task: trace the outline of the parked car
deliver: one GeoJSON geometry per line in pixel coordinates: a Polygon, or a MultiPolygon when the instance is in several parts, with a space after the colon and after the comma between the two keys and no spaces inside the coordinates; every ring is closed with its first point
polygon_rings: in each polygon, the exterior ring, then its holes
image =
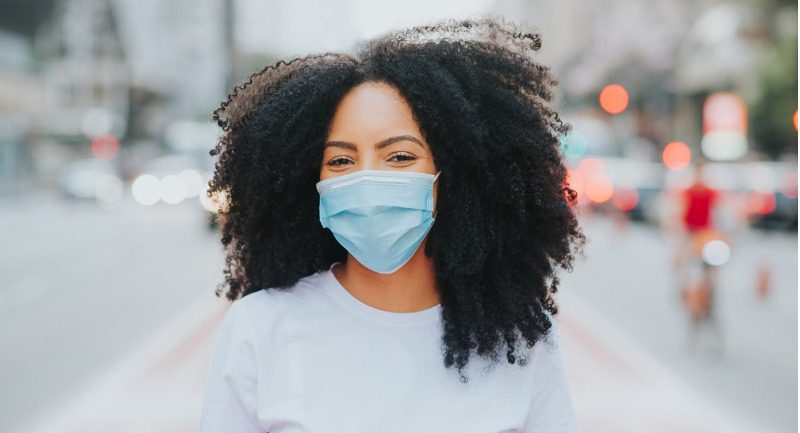
{"type": "Polygon", "coordinates": [[[619,157],[599,156],[591,156],[581,160],[571,169],[576,179],[573,180],[574,186],[583,197],[579,202],[601,211],[621,212],[633,220],[644,222],[657,222],[658,218],[657,206],[659,197],[662,192],[665,167],[660,162],[644,161],[619,157]]]}
{"type": "Polygon", "coordinates": [[[798,181],[796,164],[782,161],[766,161],[743,164],[742,177],[749,185],[748,208],[748,215],[751,226],[764,229],[797,230],[798,210],[798,181]]]}
{"type": "Polygon", "coordinates": [[[767,229],[780,229],[797,230],[797,169],[796,164],[784,161],[727,161],[725,162],[708,162],[703,169],[703,178],[708,185],[732,198],[735,203],[734,213],[741,218],[745,218],[752,227],[767,229]]]}
{"type": "Polygon", "coordinates": [[[67,164],[59,173],[57,183],[59,192],[64,198],[80,200],[94,200],[104,203],[117,202],[122,196],[122,182],[113,163],[107,160],[94,158],[76,160],[67,164]]]}

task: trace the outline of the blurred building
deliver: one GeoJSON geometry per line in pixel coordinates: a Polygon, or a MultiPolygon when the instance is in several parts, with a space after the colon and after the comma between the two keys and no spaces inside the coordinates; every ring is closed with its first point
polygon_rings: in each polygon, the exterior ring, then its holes
{"type": "Polygon", "coordinates": [[[111,133],[120,138],[126,133],[130,99],[131,77],[129,61],[120,36],[117,15],[112,9],[112,5],[106,0],[66,0],[57,4],[50,24],[42,28],[41,40],[45,51],[49,54],[43,72],[47,90],[46,107],[47,122],[42,125],[45,133],[67,142],[85,144],[87,138],[97,135],[111,133]]]}
{"type": "Polygon", "coordinates": [[[32,127],[30,120],[36,118],[43,118],[44,81],[32,73],[34,66],[30,41],[18,34],[0,30],[0,197],[28,188],[29,179],[24,175],[29,172],[33,164],[29,146],[32,127]]]}
{"type": "MultiPolygon", "coordinates": [[[[685,141],[700,155],[703,136],[702,111],[705,100],[714,92],[733,92],[750,104],[758,98],[760,92],[759,69],[767,60],[768,49],[774,42],[772,32],[775,27],[785,27],[782,38],[796,38],[796,5],[781,1],[747,2],[727,2],[719,0],[654,2],[627,0],[567,0],[558,2],[515,0],[496,0],[492,12],[538,28],[544,37],[539,59],[553,68],[560,82],[558,91],[565,106],[579,117],[599,117],[605,119],[617,142],[611,145],[613,153],[623,157],[640,151],[628,148],[649,142],[654,151],[642,152],[656,158],[665,144],[675,140],[685,141]],[[611,83],[623,84],[630,96],[629,109],[609,117],[597,109],[597,97],[603,87],[611,83]]],[[[786,118],[790,118],[791,112],[787,107],[786,118]]]]}
{"type": "MultiPolygon", "coordinates": [[[[232,37],[232,0],[127,1],[120,0],[38,0],[31,3],[3,2],[0,6],[6,18],[0,20],[0,170],[2,185],[29,184],[48,185],[53,182],[59,168],[72,159],[99,156],[92,154],[92,139],[101,136],[111,136],[120,144],[118,154],[111,159],[125,172],[125,159],[134,160],[139,148],[148,147],[153,154],[163,143],[165,132],[172,122],[188,119],[206,121],[225,95],[231,81],[232,37]],[[3,126],[11,121],[15,126],[3,126]]],[[[0,194],[11,194],[23,187],[0,189],[0,194]]]]}

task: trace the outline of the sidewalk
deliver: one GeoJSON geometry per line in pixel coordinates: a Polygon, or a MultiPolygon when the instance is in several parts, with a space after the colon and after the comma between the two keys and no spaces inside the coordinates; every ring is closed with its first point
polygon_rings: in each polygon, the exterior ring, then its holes
{"type": "MultiPolygon", "coordinates": [[[[582,433],[690,432],[695,433],[757,433],[761,431],[715,406],[655,359],[643,351],[575,295],[559,292],[560,310],[558,316],[566,365],[582,433]]],[[[46,420],[46,424],[30,431],[37,433],[141,433],[196,433],[209,359],[216,332],[226,312],[227,302],[212,296],[199,301],[188,309],[159,335],[102,379],[83,396],[46,420]]]]}

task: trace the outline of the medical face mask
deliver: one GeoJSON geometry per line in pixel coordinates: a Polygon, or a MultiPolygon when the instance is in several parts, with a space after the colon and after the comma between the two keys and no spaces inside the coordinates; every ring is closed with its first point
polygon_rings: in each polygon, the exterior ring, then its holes
{"type": "Polygon", "coordinates": [[[433,212],[433,183],[441,172],[435,175],[408,171],[361,170],[356,172],[319,181],[316,186],[320,196],[319,213],[322,226],[329,229],[340,244],[364,266],[376,272],[390,274],[395,272],[411,259],[434,222],[433,212]]]}

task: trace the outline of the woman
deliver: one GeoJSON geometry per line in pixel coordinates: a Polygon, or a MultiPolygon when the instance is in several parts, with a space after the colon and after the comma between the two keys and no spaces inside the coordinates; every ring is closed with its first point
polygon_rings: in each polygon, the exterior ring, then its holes
{"type": "Polygon", "coordinates": [[[556,80],[526,54],[541,47],[539,36],[491,19],[440,22],[389,34],[359,46],[356,55],[326,53],[268,66],[237,88],[214,114],[224,133],[211,155],[220,155],[209,191],[225,198],[222,242],[227,248],[225,283],[216,291],[233,301],[217,337],[202,409],[201,432],[315,432],[578,432],[553,316],[556,312],[557,267],[568,269],[584,239],[574,215],[575,193],[567,184],[558,137],[569,129],[548,106],[556,80]]]}

